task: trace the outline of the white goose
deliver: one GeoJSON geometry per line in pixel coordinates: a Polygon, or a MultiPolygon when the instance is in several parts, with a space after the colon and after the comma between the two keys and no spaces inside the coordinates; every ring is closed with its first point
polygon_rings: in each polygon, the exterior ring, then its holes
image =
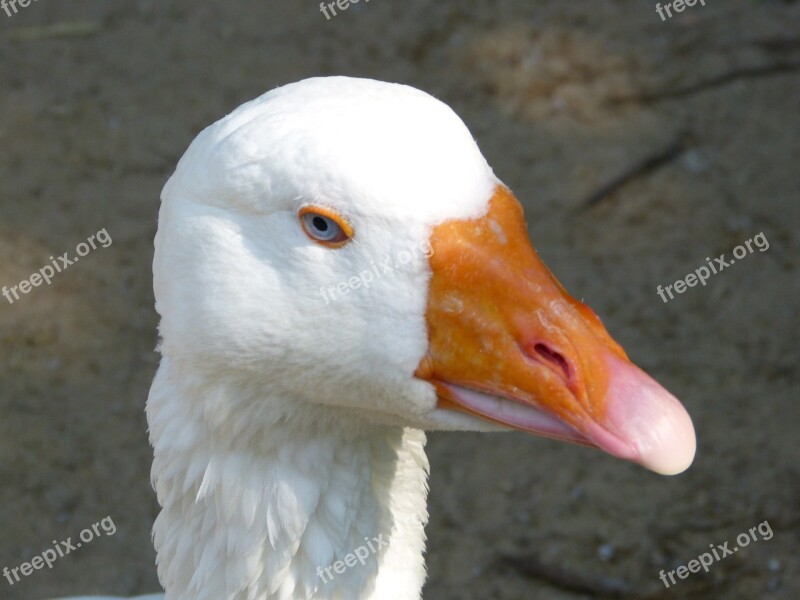
{"type": "Polygon", "coordinates": [[[154,277],[163,357],[146,406],[155,458],[151,474],[162,510],[154,526],[158,571],[167,600],[418,599],[425,576],[423,559],[428,467],[423,430],[493,431],[511,428],[593,446],[666,475],[684,471],[694,458],[695,438],[691,420],[677,400],[629,361],[590,309],[568,296],[530,246],[520,205],[492,172],[462,121],[445,104],[414,88],[369,80],[334,77],[310,79],[278,88],[246,104],[199,134],[165,187],[155,244],[154,277]],[[370,551],[356,561],[346,557],[370,543],[370,551]]]}

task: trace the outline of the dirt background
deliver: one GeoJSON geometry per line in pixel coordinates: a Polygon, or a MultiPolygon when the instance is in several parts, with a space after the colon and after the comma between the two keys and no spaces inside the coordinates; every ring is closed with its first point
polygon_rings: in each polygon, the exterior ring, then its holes
{"type": "Polygon", "coordinates": [[[0,564],[12,567],[110,514],[118,529],[11,587],[0,578],[0,599],[27,600],[82,593],[134,594],[158,589],[149,531],[157,509],[148,474],[151,456],[142,408],[158,361],[150,268],[160,189],[198,130],[271,87],[317,74],[348,74],[409,83],[443,98],[464,118],[497,173],[525,204],[532,237],[541,254],[568,289],[591,304],[632,357],[683,400],[695,420],[699,443],[697,461],[687,474],[667,479],[589,450],[520,435],[433,434],[428,438],[432,466],[426,599],[592,599],[620,588],[620,598],[800,599],[799,359],[800,89],[800,2],[710,0],[662,23],[650,1],[364,1],[327,21],[314,1],[86,1],[34,2],[11,19],[0,11],[0,285],[11,286],[104,227],[114,244],[97,250],[12,305],[0,298],[0,564]],[[665,305],[655,291],[762,231],[771,244],[665,305]],[[775,533],[666,590],[657,575],[766,521],[775,533]],[[594,192],[649,157],[664,158],[588,209],[580,208],[594,192]]]}

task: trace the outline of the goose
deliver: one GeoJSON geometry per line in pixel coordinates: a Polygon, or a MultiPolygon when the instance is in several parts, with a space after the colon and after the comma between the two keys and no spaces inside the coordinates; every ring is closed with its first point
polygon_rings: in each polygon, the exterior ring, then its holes
{"type": "Polygon", "coordinates": [[[152,481],[161,509],[153,528],[158,574],[167,600],[408,600],[422,597],[428,466],[425,431],[521,431],[592,447],[665,475],[679,474],[692,463],[696,444],[692,420],[678,400],[630,361],[590,308],[569,295],[532,249],[520,202],[493,173],[464,123],[445,103],[407,85],[345,77],[316,77],[279,87],[247,103],[198,134],[163,189],[153,265],[161,360],[145,407],[153,450],[152,481]]]}

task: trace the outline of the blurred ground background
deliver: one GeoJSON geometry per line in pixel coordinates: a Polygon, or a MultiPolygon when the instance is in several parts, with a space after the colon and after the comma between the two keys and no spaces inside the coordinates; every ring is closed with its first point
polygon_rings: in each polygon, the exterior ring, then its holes
{"type": "Polygon", "coordinates": [[[532,237],[543,258],[571,292],[591,303],[632,357],[681,398],[694,418],[699,440],[698,458],[689,473],[666,479],[592,451],[519,435],[433,434],[428,442],[432,466],[426,599],[574,599],[600,597],[618,588],[624,598],[800,599],[799,375],[800,107],[800,2],[708,0],[663,23],[648,0],[451,2],[371,0],[326,20],[315,1],[35,1],[11,19],[0,11],[0,285],[11,286],[104,227],[113,239],[111,247],[97,250],[12,305],[0,299],[0,566],[12,567],[110,514],[118,529],[11,587],[0,578],[0,599],[27,600],[78,593],[139,593],[158,589],[149,529],[158,510],[149,482],[150,455],[143,406],[157,362],[150,264],[161,187],[197,131],[239,105],[277,85],[313,75],[349,74],[409,83],[443,98],[463,117],[498,174],[525,204],[532,237]],[[665,305],[655,291],[763,230],[771,245],[665,305]],[[766,520],[775,533],[666,590],[657,576],[766,520]],[[651,156],[657,164],[587,209],[580,208],[591,195],[651,156]]]}

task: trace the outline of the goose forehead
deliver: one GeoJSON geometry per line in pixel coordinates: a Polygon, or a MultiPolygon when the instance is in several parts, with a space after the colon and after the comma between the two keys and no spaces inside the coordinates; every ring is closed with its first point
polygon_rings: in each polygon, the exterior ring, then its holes
{"type": "Polygon", "coordinates": [[[497,181],[464,123],[448,106],[425,93],[403,85],[341,77],[311,79],[278,88],[246,104],[202,132],[186,154],[165,193],[165,198],[178,194],[202,202],[264,212],[295,207],[300,202],[322,202],[353,214],[372,215],[434,223],[444,220],[477,216],[484,212],[497,181]]]}

